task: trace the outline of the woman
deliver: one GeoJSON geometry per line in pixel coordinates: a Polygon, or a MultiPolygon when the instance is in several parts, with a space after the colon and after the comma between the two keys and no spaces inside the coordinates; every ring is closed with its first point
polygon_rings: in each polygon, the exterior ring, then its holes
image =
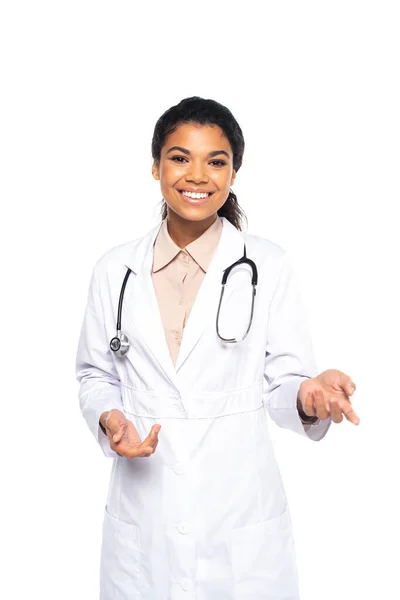
{"type": "Polygon", "coordinates": [[[280,426],[319,442],[326,434],[332,422],[340,423],[344,417],[358,425],[350,400],[355,387],[350,377],[334,368],[318,374],[291,263],[283,249],[274,242],[241,231],[241,211],[231,187],[242,162],[244,143],[242,132],[230,110],[215,101],[192,97],[167,110],[156,123],[152,144],[153,176],[159,181],[164,201],[161,223],[144,236],[111,249],[100,258],[94,268],[77,355],[77,375],[82,413],[105,455],[115,458],[104,516],[101,562],[101,600],[161,600],[184,598],[203,600],[298,600],[298,582],[290,516],[285,490],[269,436],[267,414],[280,426]],[[245,255],[256,265],[257,277],[252,282],[251,264],[240,262],[231,271],[226,270],[245,255]],[[120,323],[116,326],[121,287],[124,281],[120,323]],[[230,273],[221,299],[223,272],[230,273]]]}

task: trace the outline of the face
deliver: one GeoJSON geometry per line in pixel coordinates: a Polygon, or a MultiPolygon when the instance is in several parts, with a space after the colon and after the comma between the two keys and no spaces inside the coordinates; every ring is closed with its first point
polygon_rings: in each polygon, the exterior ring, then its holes
{"type": "Polygon", "coordinates": [[[187,123],[179,126],[176,131],[167,136],[162,150],[159,164],[153,163],[153,177],[160,182],[163,197],[168,207],[168,212],[172,211],[182,219],[192,221],[213,220],[217,212],[225,202],[229,194],[230,188],[234,181],[236,173],[233,169],[233,153],[229,142],[220,128],[215,126],[192,124],[187,123]]]}

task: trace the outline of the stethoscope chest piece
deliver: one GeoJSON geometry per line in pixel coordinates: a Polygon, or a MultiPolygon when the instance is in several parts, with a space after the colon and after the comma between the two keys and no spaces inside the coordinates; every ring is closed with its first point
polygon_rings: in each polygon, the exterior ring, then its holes
{"type": "Polygon", "coordinates": [[[117,356],[122,357],[126,355],[129,350],[130,345],[128,337],[124,334],[118,331],[117,336],[111,339],[110,344],[110,348],[117,356]]]}

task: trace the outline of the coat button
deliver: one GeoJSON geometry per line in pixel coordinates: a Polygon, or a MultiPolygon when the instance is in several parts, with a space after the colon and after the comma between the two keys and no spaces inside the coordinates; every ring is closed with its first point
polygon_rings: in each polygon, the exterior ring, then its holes
{"type": "Polygon", "coordinates": [[[181,462],[177,462],[173,467],[174,472],[178,475],[180,475],[184,473],[184,471],[183,466],[181,462]]]}
{"type": "Polygon", "coordinates": [[[182,579],[180,583],[181,586],[184,591],[188,591],[190,588],[190,580],[186,578],[184,579],[182,579]]]}
{"type": "Polygon", "coordinates": [[[189,532],[189,528],[188,523],[184,522],[183,522],[178,525],[178,529],[179,533],[183,534],[187,534],[189,532]]]}

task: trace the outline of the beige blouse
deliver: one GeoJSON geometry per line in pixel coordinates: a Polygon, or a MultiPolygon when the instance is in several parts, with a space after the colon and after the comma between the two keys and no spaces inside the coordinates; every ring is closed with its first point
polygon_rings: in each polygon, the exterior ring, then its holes
{"type": "MultiPolygon", "coordinates": [[[[154,243],[152,278],[167,342],[174,366],[179,352],[183,331],[191,311],[195,298],[219,241],[222,230],[222,221],[218,215],[212,225],[198,238],[182,249],[174,243],[168,232],[167,219],[163,220],[161,226],[154,243]]],[[[305,430],[309,428],[310,424],[304,424],[305,430]]]]}
{"type": "Polygon", "coordinates": [[[154,252],[152,276],[166,338],[173,362],[175,366],[178,355],[184,328],[189,317],[195,298],[219,241],[222,230],[222,222],[218,216],[213,224],[198,238],[189,244],[183,249],[176,245],[169,235],[166,218],[162,223],[154,244],[154,252]]]}

